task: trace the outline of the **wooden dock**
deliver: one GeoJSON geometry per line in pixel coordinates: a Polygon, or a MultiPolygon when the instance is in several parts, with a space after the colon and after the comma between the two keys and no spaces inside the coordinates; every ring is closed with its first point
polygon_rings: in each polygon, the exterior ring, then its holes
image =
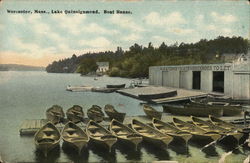
{"type": "Polygon", "coordinates": [[[209,94],[200,91],[192,90],[188,90],[184,89],[167,87],[155,86],[150,86],[146,87],[143,87],[131,88],[119,90],[115,91],[117,92],[123,95],[124,95],[141,100],[146,101],[138,96],[143,95],[145,95],[150,94],[150,95],[154,94],[165,93],[170,92],[177,91],[177,95],[176,96],[161,98],[156,99],[152,99],[149,101],[146,102],[157,104],[163,104],[165,103],[178,101],[187,100],[191,98],[194,98],[205,97],[209,94]]]}

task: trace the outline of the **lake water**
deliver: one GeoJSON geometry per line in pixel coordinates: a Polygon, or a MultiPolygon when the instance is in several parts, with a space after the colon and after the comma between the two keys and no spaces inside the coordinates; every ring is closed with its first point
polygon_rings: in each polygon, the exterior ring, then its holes
{"type": "MultiPolygon", "coordinates": [[[[118,111],[126,112],[129,115],[144,115],[143,111],[139,101],[116,93],[111,93],[107,94],[103,93],[87,92],[69,92],[65,90],[67,85],[81,85],[104,86],[113,83],[119,84],[126,83],[128,86],[132,80],[130,79],[105,77],[99,77],[97,81],[92,77],[83,77],[78,74],[51,74],[44,72],[22,72],[8,71],[6,72],[0,72],[0,156],[5,160],[9,162],[44,162],[48,163],[59,162],[98,162],[102,161],[115,162],[142,161],[165,160],[177,160],[181,162],[191,163],[196,162],[217,162],[221,155],[233,149],[233,147],[220,145],[213,146],[206,150],[200,151],[200,146],[196,144],[189,144],[187,149],[182,145],[171,145],[164,150],[156,149],[147,144],[143,143],[137,152],[123,147],[119,144],[116,145],[112,153],[106,153],[94,147],[87,149],[79,156],[67,149],[60,149],[56,150],[53,156],[45,159],[37,152],[34,144],[33,137],[19,136],[19,129],[22,122],[26,119],[38,119],[45,118],[45,113],[46,109],[55,104],[61,105],[65,111],[72,106],[76,104],[83,107],[84,112],[94,104],[102,106],[106,104],[111,104],[115,106],[118,111]]],[[[239,148],[226,158],[227,162],[242,162],[250,152],[244,148],[239,148]]],[[[157,109],[161,109],[159,106],[157,109]]]]}

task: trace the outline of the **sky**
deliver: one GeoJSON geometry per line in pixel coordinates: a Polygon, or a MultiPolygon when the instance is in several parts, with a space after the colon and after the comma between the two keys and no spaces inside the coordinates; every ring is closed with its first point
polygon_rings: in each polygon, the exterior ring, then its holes
{"type": "Polygon", "coordinates": [[[150,42],[157,48],[163,41],[168,45],[176,43],[194,43],[202,39],[214,39],[219,36],[239,36],[249,39],[250,33],[250,7],[247,0],[233,1],[221,1],[217,0],[209,1],[202,0],[198,1],[191,0],[173,1],[156,0],[134,1],[129,0],[119,1],[93,1],[83,1],[77,0],[73,1],[59,0],[32,0],[4,0],[0,2],[0,64],[20,64],[38,66],[46,66],[56,60],[70,57],[74,54],[79,55],[89,52],[95,52],[111,50],[115,51],[118,46],[126,50],[135,43],[145,46],[150,42]],[[98,10],[99,14],[65,14],[64,10],[82,10],[80,11],[98,10]],[[17,11],[24,10],[32,12],[27,14],[13,13],[8,13],[7,10],[17,11]],[[129,11],[129,14],[117,14],[115,10],[129,11]],[[51,10],[59,10],[63,12],[62,14],[52,14],[51,10]],[[104,10],[114,11],[114,14],[104,14],[104,10]],[[33,10],[42,10],[47,12],[43,14],[37,13],[33,10]]]}

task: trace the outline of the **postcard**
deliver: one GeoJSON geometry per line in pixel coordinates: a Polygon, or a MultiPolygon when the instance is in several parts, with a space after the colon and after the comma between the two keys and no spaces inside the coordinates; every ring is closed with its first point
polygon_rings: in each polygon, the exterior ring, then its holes
{"type": "Polygon", "coordinates": [[[249,1],[245,0],[206,1],[182,0],[73,0],[0,0],[0,7],[0,162],[13,163],[44,162],[48,163],[63,162],[81,163],[86,162],[179,162],[241,163],[249,161],[250,150],[249,139],[250,60],[249,41],[250,28],[249,1]]]}

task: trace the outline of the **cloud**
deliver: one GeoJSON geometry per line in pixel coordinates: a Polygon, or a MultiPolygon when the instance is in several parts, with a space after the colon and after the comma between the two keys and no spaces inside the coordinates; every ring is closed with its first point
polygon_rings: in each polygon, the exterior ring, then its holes
{"type": "Polygon", "coordinates": [[[15,23],[22,24],[26,22],[23,16],[21,15],[10,15],[10,20],[14,22],[15,23]]]}
{"type": "Polygon", "coordinates": [[[136,41],[142,38],[141,37],[141,36],[137,34],[132,34],[128,35],[122,38],[123,40],[128,41],[136,41]]]}
{"type": "Polygon", "coordinates": [[[179,35],[185,35],[193,33],[195,30],[191,29],[184,29],[178,28],[174,28],[173,27],[172,32],[179,35]]]}
{"type": "Polygon", "coordinates": [[[120,32],[117,30],[113,30],[109,29],[109,30],[95,23],[92,23],[86,26],[82,29],[84,32],[94,33],[107,34],[117,34],[120,32]]]}
{"type": "Polygon", "coordinates": [[[126,29],[129,29],[135,32],[142,32],[146,30],[139,25],[134,22],[132,18],[125,16],[118,15],[114,15],[112,16],[111,16],[109,20],[111,23],[119,26],[126,29]]]}
{"type": "Polygon", "coordinates": [[[26,43],[24,42],[20,39],[16,37],[14,37],[10,40],[13,40],[13,47],[14,45],[16,49],[21,52],[27,56],[29,56],[35,58],[39,58],[43,56],[45,54],[51,54],[55,53],[55,49],[56,50],[54,47],[50,47],[44,48],[40,47],[38,44],[34,43],[26,43]]]}
{"type": "Polygon", "coordinates": [[[230,14],[222,15],[219,14],[215,12],[212,12],[211,14],[211,18],[212,17],[214,21],[218,22],[227,23],[232,23],[238,20],[237,19],[235,16],[234,16],[230,14]]]}
{"type": "Polygon", "coordinates": [[[77,35],[82,32],[80,31],[83,29],[81,29],[83,25],[82,24],[86,18],[86,16],[84,15],[76,15],[72,16],[66,15],[53,15],[52,17],[57,23],[58,21],[59,26],[65,29],[70,33],[74,35],[77,35]]]}
{"type": "Polygon", "coordinates": [[[105,38],[103,37],[97,37],[97,38],[90,40],[83,40],[79,41],[79,44],[82,46],[87,46],[95,48],[109,48],[111,44],[111,42],[105,38]]]}
{"type": "Polygon", "coordinates": [[[162,15],[157,12],[153,12],[149,13],[146,17],[145,15],[144,19],[146,23],[147,24],[157,26],[157,25],[162,26],[172,26],[182,24],[186,24],[187,22],[183,17],[180,12],[173,12],[167,15],[162,15]]]}
{"type": "Polygon", "coordinates": [[[210,31],[214,31],[218,29],[217,28],[215,25],[211,24],[210,24],[206,26],[206,30],[210,31]]]}

